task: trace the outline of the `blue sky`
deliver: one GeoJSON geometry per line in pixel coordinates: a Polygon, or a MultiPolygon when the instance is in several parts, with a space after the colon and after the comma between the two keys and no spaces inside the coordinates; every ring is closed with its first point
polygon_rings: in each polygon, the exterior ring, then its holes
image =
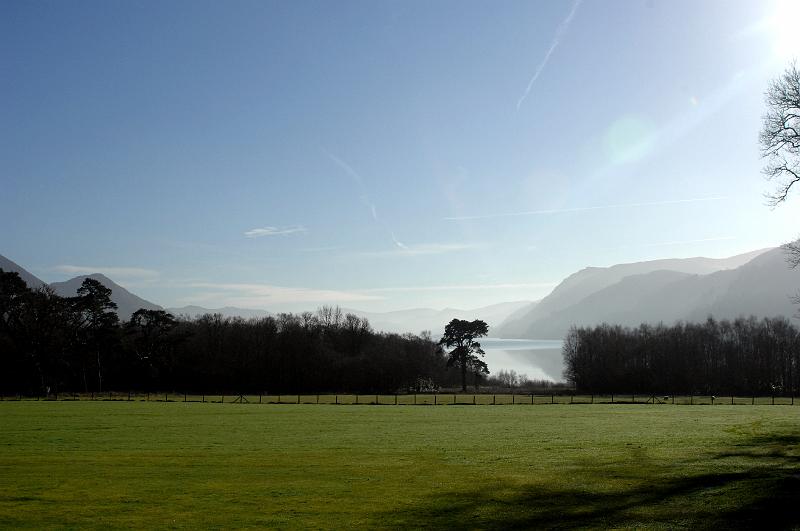
{"type": "Polygon", "coordinates": [[[796,237],[798,198],[772,211],[765,205],[758,141],[765,86],[800,52],[796,2],[677,1],[411,2],[4,1],[0,1],[0,224],[0,252],[49,282],[99,270],[146,298],[162,305],[238,306],[293,311],[330,303],[367,310],[446,306],[468,308],[504,301],[540,298],[567,275],[583,267],[668,257],[724,256],[775,245],[796,237]]]}

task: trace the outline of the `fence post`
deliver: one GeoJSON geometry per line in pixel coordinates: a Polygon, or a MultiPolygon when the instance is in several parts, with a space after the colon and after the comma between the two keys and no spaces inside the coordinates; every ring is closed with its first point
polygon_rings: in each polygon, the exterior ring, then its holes
{"type": "Polygon", "coordinates": [[[91,400],[94,400],[94,393],[92,390],[91,396],[91,400]]]}
{"type": "Polygon", "coordinates": [[[434,405],[437,405],[437,394],[434,394],[434,405]]]}
{"type": "Polygon", "coordinates": [[[187,393],[184,393],[184,402],[187,402],[187,393]]]}
{"type": "Polygon", "coordinates": [[[359,402],[359,398],[357,393],[355,396],[355,403],[357,406],[359,402]]]}
{"type": "Polygon", "coordinates": [[[554,393],[552,393],[551,396],[551,404],[554,404],[554,393]]]}
{"type": "Polygon", "coordinates": [[[165,393],[165,402],[168,402],[168,393],[165,393]]]}
{"type": "Polygon", "coordinates": [[[496,395],[493,395],[493,401],[492,405],[496,405],[496,395]]]}
{"type": "Polygon", "coordinates": [[[573,403],[574,395],[575,394],[571,394],[570,403],[571,404],[573,403]]]}
{"type": "Polygon", "coordinates": [[[338,405],[338,394],[335,394],[335,404],[338,405]]]}
{"type": "Polygon", "coordinates": [[[612,392],[611,397],[611,402],[613,405],[614,401],[614,396],[612,392]]]}
{"type": "Polygon", "coordinates": [[[319,394],[317,394],[316,397],[316,404],[319,404],[319,394]]]}
{"type": "Polygon", "coordinates": [[[456,394],[454,394],[453,397],[453,405],[457,404],[456,403],[456,394]]]}
{"type": "Polygon", "coordinates": [[[515,396],[513,392],[512,394],[512,405],[516,404],[515,403],[515,396]]]}
{"type": "Polygon", "coordinates": [[[590,403],[593,404],[593,396],[594,396],[592,392],[591,396],[590,403]]]}
{"type": "Polygon", "coordinates": [[[398,396],[399,395],[395,394],[395,405],[399,404],[398,403],[398,396]]]}
{"type": "Polygon", "coordinates": [[[473,405],[476,405],[476,397],[477,396],[473,395],[473,405]]]}
{"type": "Polygon", "coordinates": [[[531,405],[535,404],[534,403],[534,396],[532,392],[531,394],[531,405]]]}
{"type": "Polygon", "coordinates": [[[734,403],[734,398],[735,397],[731,396],[731,405],[735,404],[734,403]]]}

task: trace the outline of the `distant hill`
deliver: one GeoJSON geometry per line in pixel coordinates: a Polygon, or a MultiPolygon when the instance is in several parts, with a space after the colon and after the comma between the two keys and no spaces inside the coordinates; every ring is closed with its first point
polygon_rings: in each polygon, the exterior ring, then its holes
{"type": "Polygon", "coordinates": [[[475,309],[467,310],[448,308],[441,310],[426,308],[411,309],[387,312],[366,312],[350,309],[343,309],[343,311],[353,313],[361,317],[366,317],[374,329],[378,331],[401,333],[419,333],[426,330],[431,331],[434,336],[441,335],[446,324],[454,318],[468,320],[482,319],[490,326],[490,336],[499,337],[495,333],[495,327],[505,320],[516,311],[534,304],[529,301],[515,301],[495,304],[475,309]]]}
{"type": "Polygon", "coordinates": [[[17,264],[4,256],[0,255],[0,269],[1,269],[7,272],[17,272],[21,278],[27,285],[31,289],[37,289],[47,284],[46,283],[17,264]]]}
{"type": "Polygon", "coordinates": [[[184,307],[167,308],[166,311],[176,316],[186,316],[193,319],[206,314],[220,314],[224,317],[241,317],[246,319],[266,317],[273,314],[265,310],[231,307],[227,307],[212,309],[194,305],[182,306],[184,307]]]}
{"type": "Polygon", "coordinates": [[[800,286],[800,271],[788,268],[782,249],[774,249],[741,255],[726,260],[692,259],[677,261],[659,261],[620,265],[609,268],[591,268],[593,275],[586,275],[584,270],[568,278],[537,306],[514,320],[509,320],[500,327],[508,337],[541,338],[562,338],[571,325],[596,325],[604,322],[635,327],[642,322],[671,324],[678,320],[701,321],[712,315],[718,319],[742,316],[792,316],[797,309],[789,298],[800,286]]]}
{"type": "Polygon", "coordinates": [[[95,279],[108,288],[112,289],[111,299],[118,305],[117,312],[121,320],[129,320],[132,314],[137,310],[142,308],[152,310],[158,310],[163,309],[159,306],[133,294],[107,277],[101,274],[93,274],[75,277],[66,281],[51,283],[50,287],[54,289],[57,294],[66,297],[76,296],[78,288],[80,287],[84,279],[89,278],[95,279]]]}
{"type": "MultiPolygon", "coordinates": [[[[448,308],[441,310],[422,308],[385,312],[369,312],[348,308],[342,308],[342,313],[351,313],[368,319],[373,329],[377,331],[397,333],[419,333],[425,330],[431,331],[433,335],[441,334],[446,323],[454,318],[471,320],[482,319],[490,325],[490,330],[514,312],[531,304],[529,301],[519,301],[501,303],[471,310],[465,310],[448,308]]],[[[218,313],[225,317],[259,318],[275,314],[265,310],[228,307],[213,309],[196,306],[183,306],[185,307],[167,308],[167,311],[177,316],[181,315],[195,318],[205,314],[213,314],[218,313]]]]}

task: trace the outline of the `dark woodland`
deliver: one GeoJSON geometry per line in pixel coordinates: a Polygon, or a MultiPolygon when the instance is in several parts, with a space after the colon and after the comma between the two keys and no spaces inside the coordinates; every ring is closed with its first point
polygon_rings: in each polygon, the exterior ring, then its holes
{"type": "Polygon", "coordinates": [[[0,394],[169,390],[200,393],[366,392],[431,391],[439,386],[459,383],[458,370],[448,369],[446,354],[427,336],[374,333],[367,320],[326,306],[314,313],[288,314],[249,320],[208,315],[192,320],[175,317],[161,310],[139,310],[126,322],[119,322],[108,288],[87,278],[76,297],[60,297],[47,288],[31,291],[16,273],[0,272],[0,394]]]}
{"type": "Polygon", "coordinates": [[[798,368],[800,364],[800,338],[797,328],[785,318],[767,318],[759,320],[752,317],[718,321],[710,318],[704,323],[679,323],[672,326],[656,326],[642,325],[637,328],[603,325],[592,327],[572,328],[565,339],[563,350],[566,378],[581,392],[606,393],[684,394],[764,396],[775,395],[793,396],[799,385],[798,368]]]}

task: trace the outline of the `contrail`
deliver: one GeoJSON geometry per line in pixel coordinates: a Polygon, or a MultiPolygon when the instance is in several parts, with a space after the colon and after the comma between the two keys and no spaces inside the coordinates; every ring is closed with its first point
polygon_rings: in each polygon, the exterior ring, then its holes
{"type": "Polygon", "coordinates": [[[448,221],[473,220],[536,215],[544,215],[609,209],[652,206],[701,202],[722,200],[727,198],[727,196],[717,196],[713,197],[694,198],[634,203],[617,204],[557,209],[551,209],[500,213],[471,216],[456,216],[442,218],[448,221]]]}
{"type": "Polygon", "coordinates": [[[551,56],[559,44],[562,36],[568,27],[581,4],[582,0],[575,0],[568,15],[557,28],[555,35],[547,52],[531,78],[523,94],[518,101],[516,107],[518,111],[522,104],[527,97],[536,81],[547,64],[551,56]]]}
{"type": "Polygon", "coordinates": [[[375,205],[368,196],[366,192],[362,177],[346,162],[333,154],[323,149],[324,154],[348,174],[356,183],[359,193],[359,198],[364,205],[368,208],[374,221],[379,221],[377,211],[375,205]]]}

